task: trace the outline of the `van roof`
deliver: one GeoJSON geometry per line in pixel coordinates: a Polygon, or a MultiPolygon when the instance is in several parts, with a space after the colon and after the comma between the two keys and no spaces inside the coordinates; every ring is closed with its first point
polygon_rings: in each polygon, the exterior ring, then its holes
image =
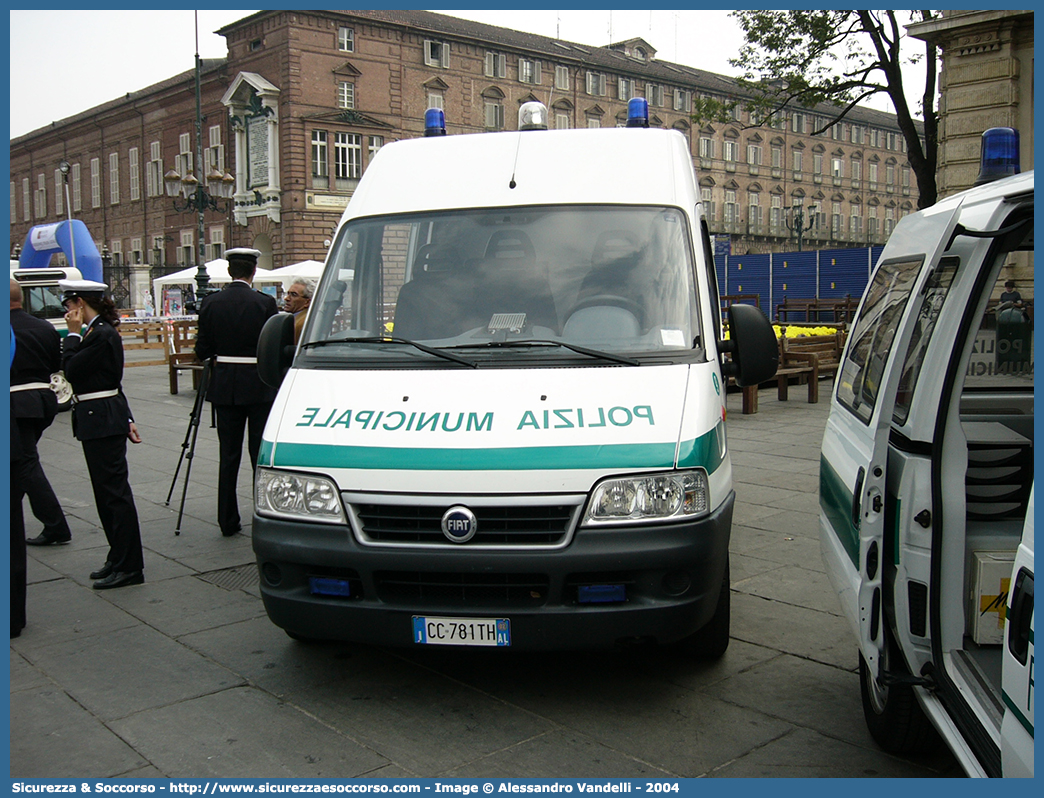
{"type": "Polygon", "coordinates": [[[364,175],[345,212],[342,221],[355,217],[462,208],[591,203],[605,204],[674,205],[691,210],[699,199],[685,136],[671,129],[614,128],[469,134],[412,139],[389,144],[379,150],[364,175]]]}

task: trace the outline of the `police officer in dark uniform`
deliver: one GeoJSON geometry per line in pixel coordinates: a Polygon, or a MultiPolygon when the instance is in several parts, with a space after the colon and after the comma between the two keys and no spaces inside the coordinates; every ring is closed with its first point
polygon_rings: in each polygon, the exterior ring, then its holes
{"type": "Polygon", "coordinates": [[[222,290],[205,297],[200,306],[195,351],[199,361],[214,359],[206,398],[214,406],[219,442],[218,523],[224,536],[233,536],[242,529],[237,496],[237,479],[241,461],[244,433],[248,427],[247,447],[252,467],[256,468],[264,427],[276,392],[261,381],[257,369],[257,343],[266,320],[277,313],[276,299],[250,288],[260,253],[257,249],[237,248],[225,251],[231,283],[222,290]]]}
{"type": "Polygon", "coordinates": [[[58,401],[50,386],[50,376],[61,369],[61,336],[50,322],[32,316],[23,309],[22,287],[12,278],[10,286],[10,321],[17,343],[17,354],[11,366],[10,398],[12,418],[18,429],[22,455],[21,459],[22,479],[12,481],[12,503],[21,504],[23,495],[27,495],[34,515],[44,524],[43,532],[25,542],[37,546],[67,544],[71,539],[71,533],[62,508],[40,464],[37,445],[45,429],[51,425],[57,413],[58,401]]]}
{"type": "Polygon", "coordinates": [[[74,392],[72,422],[74,434],[81,443],[91,481],[99,517],[109,545],[108,557],[100,569],[90,574],[95,589],[109,589],[144,583],[143,556],[138,518],[130,486],[126,452],[127,442],[140,443],[141,439],[121,387],[124,362],[122,341],[116,329],[119,319],[112,301],[105,296],[106,286],[93,280],[59,281],[69,330],[63,346],[63,371],[74,392]]]}

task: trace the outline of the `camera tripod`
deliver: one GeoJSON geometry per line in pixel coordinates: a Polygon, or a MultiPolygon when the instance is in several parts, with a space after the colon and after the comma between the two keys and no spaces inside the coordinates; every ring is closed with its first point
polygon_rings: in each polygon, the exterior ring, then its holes
{"type": "Polygon", "coordinates": [[[186,461],[186,470],[175,532],[176,536],[180,535],[182,521],[191,468],[203,405],[211,374],[212,360],[207,360],[204,366],[198,387],[187,430],[181,448],[181,454],[172,481],[165,505],[169,506],[182,463],[186,461]]]}

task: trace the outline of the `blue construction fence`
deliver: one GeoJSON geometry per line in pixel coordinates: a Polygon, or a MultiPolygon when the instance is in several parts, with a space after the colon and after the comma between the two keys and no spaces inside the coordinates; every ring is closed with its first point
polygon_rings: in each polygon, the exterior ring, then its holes
{"type": "MultiPolygon", "coordinates": [[[[715,264],[721,293],[728,296],[755,295],[759,297],[758,304],[770,319],[776,319],[777,308],[786,300],[844,300],[849,297],[856,302],[860,299],[869,281],[871,271],[882,251],[883,245],[857,248],[739,255],[715,254],[715,264]]],[[[790,313],[788,321],[816,321],[790,313]]]]}

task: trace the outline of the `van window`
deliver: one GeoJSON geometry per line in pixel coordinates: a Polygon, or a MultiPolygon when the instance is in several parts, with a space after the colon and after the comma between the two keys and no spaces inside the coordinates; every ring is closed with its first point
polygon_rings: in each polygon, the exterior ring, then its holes
{"type": "Polygon", "coordinates": [[[61,304],[61,292],[57,285],[43,286],[23,286],[23,309],[30,314],[38,318],[47,320],[64,318],[65,311],[61,304]]]}
{"type": "Polygon", "coordinates": [[[1024,389],[1032,390],[1034,367],[1033,334],[1034,286],[1031,255],[1012,252],[1009,261],[1001,271],[979,322],[966,375],[966,387],[974,389],[1001,390],[1024,389]],[[1012,279],[1016,273],[1020,279],[1012,279]],[[1010,282],[1015,285],[1006,286],[1010,282]]]}
{"type": "Polygon", "coordinates": [[[926,282],[923,296],[911,339],[902,368],[893,417],[897,423],[903,424],[907,419],[925,355],[929,345],[939,316],[960,263],[960,259],[953,257],[943,257],[926,282]]]}
{"type": "Polygon", "coordinates": [[[840,403],[867,424],[875,408],[885,366],[900,322],[924,259],[922,255],[914,258],[880,263],[866,294],[861,312],[854,322],[851,336],[852,342],[839,372],[837,397],[840,403]]]}
{"type": "Polygon", "coordinates": [[[354,220],[343,227],[330,258],[330,267],[312,303],[323,309],[312,317],[302,339],[309,356],[319,359],[378,358],[431,362],[412,348],[359,339],[390,336],[434,347],[462,350],[469,359],[508,361],[522,357],[559,358],[577,356],[562,348],[514,346],[528,339],[560,341],[608,352],[666,354],[692,352],[698,324],[693,251],[687,216],[679,209],[659,207],[558,206],[477,210],[462,210],[354,220]],[[352,274],[351,288],[342,276],[352,274]]]}

